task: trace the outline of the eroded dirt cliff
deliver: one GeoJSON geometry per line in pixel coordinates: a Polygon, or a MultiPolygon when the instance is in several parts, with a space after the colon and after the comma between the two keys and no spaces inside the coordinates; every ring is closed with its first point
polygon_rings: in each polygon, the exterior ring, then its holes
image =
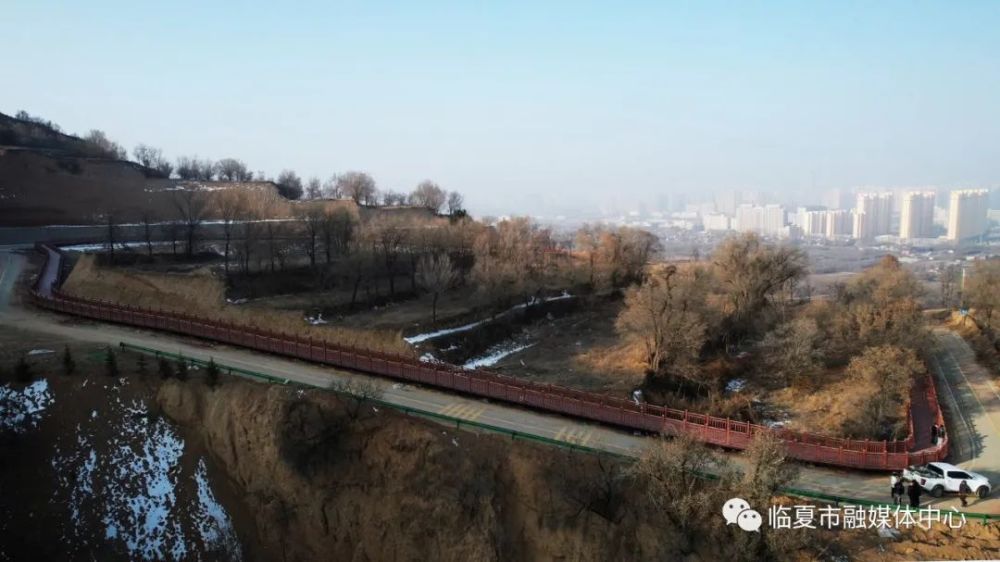
{"type": "Polygon", "coordinates": [[[203,388],[171,382],[160,388],[159,401],[164,413],[185,427],[198,428],[207,447],[246,494],[245,500],[254,515],[267,558],[294,560],[561,560],[668,559],[679,553],[670,528],[642,507],[625,509],[631,494],[618,486],[621,468],[591,457],[493,436],[457,431],[426,421],[363,406],[356,419],[333,393],[235,382],[206,393],[203,388]],[[611,490],[602,490],[602,480],[610,484],[611,490]]]}

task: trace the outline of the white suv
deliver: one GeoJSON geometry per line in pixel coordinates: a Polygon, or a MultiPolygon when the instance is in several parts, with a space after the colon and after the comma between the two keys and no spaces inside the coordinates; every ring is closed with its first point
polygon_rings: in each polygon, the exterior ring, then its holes
{"type": "Polygon", "coordinates": [[[962,480],[967,481],[971,491],[981,498],[989,496],[991,489],[990,483],[986,477],[950,464],[941,462],[932,462],[922,466],[916,467],[911,466],[903,471],[903,478],[916,481],[935,498],[940,497],[946,492],[958,492],[962,480]]]}

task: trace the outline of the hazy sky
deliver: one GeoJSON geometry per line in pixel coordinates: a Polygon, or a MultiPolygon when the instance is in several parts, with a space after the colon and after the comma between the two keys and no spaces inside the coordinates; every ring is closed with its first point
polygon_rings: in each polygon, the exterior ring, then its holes
{"type": "Polygon", "coordinates": [[[0,112],[24,110],[59,122],[70,133],[99,127],[130,150],[139,141],[161,147],[170,156],[237,157],[274,175],[284,167],[322,177],[352,169],[369,170],[381,187],[407,191],[425,177],[463,193],[474,213],[547,212],[647,199],[675,190],[695,194],[733,188],[799,192],[814,187],[869,185],[1000,185],[1000,2],[669,2],[585,4],[581,2],[184,2],[52,2],[44,0],[5,0],[0,17],[0,112]]]}

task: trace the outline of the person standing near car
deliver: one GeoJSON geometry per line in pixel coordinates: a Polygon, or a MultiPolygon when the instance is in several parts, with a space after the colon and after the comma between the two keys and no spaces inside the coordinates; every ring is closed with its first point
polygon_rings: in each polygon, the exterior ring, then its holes
{"type": "Polygon", "coordinates": [[[891,478],[891,493],[893,504],[898,506],[903,504],[903,498],[905,490],[903,480],[899,475],[894,473],[891,478]]]}
{"type": "Polygon", "coordinates": [[[962,507],[967,507],[967,496],[972,494],[972,491],[967,481],[968,480],[962,480],[958,490],[961,503],[962,507]]]}
{"type": "Polygon", "coordinates": [[[911,480],[910,485],[908,490],[908,494],[910,503],[910,507],[914,509],[919,509],[920,503],[920,497],[922,492],[920,484],[915,480],[911,480]]]}

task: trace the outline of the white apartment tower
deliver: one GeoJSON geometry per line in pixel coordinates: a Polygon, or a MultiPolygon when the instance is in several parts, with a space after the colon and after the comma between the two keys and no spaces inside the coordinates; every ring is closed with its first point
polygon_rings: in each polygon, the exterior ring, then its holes
{"type": "Polygon", "coordinates": [[[851,236],[853,227],[853,217],[850,211],[845,209],[838,209],[834,210],[830,210],[826,212],[826,237],[831,238],[851,236]]]}
{"type": "Polygon", "coordinates": [[[802,229],[805,236],[816,237],[823,237],[827,235],[827,227],[828,211],[803,211],[800,216],[801,224],[799,225],[802,229]]]}
{"type": "Polygon", "coordinates": [[[907,239],[928,238],[932,236],[933,230],[934,206],[936,193],[932,191],[909,191],[904,194],[902,203],[900,229],[900,238],[907,239]]]}
{"type": "Polygon", "coordinates": [[[854,216],[853,233],[854,239],[869,240],[877,236],[890,234],[893,203],[893,193],[861,193],[857,195],[857,200],[854,216]]]}
{"type": "Polygon", "coordinates": [[[762,230],[765,234],[772,235],[777,235],[781,233],[786,224],[786,212],[783,206],[775,204],[767,204],[763,210],[763,226],[762,230]]]}
{"type": "Polygon", "coordinates": [[[704,230],[709,231],[726,231],[731,229],[731,220],[729,216],[721,213],[705,214],[702,219],[704,230]]]}
{"type": "Polygon", "coordinates": [[[989,192],[983,188],[979,190],[959,190],[951,192],[948,216],[948,226],[947,239],[954,241],[959,241],[979,237],[986,233],[988,226],[987,216],[989,192]]]}
{"type": "Polygon", "coordinates": [[[776,236],[780,234],[785,225],[786,212],[783,206],[774,204],[763,206],[748,204],[742,204],[737,207],[733,228],[738,230],[776,236]]]}

